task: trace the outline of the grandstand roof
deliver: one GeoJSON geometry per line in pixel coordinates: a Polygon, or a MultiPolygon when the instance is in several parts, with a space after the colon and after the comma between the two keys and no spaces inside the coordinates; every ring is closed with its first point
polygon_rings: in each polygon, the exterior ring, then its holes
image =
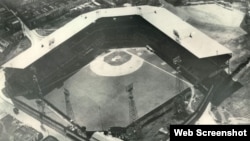
{"type": "Polygon", "coordinates": [[[25,68],[43,56],[80,31],[92,23],[94,23],[97,19],[105,17],[113,17],[131,15],[140,15],[140,16],[174,40],[175,40],[181,45],[193,54],[199,58],[203,58],[232,53],[230,50],[223,46],[206,35],[190,25],[175,15],[164,8],[148,6],[141,6],[139,7],[127,7],[107,9],[102,9],[83,14],[79,16],[71,21],[48,36],[45,37],[39,41],[32,42],[32,47],[28,49],[3,65],[3,67],[21,68],[25,68]]]}

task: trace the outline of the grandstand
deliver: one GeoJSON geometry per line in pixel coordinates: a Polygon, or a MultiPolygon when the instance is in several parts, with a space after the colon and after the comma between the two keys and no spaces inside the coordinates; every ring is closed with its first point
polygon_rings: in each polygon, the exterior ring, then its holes
{"type": "MultiPolygon", "coordinates": [[[[221,81],[226,79],[230,82],[229,75],[223,70],[228,68],[228,62],[231,57],[232,53],[229,49],[221,45],[167,10],[162,8],[149,6],[139,6],[96,10],[79,16],[51,34],[45,37],[30,48],[15,58],[4,64],[6,81],[5,94],[11,98],[21,96],[23,96],[28,99],[34,99],[39,97],[37,88],[33,80],[35,74],[37,77],[43,96],[50,96],[52,91],[63,86],[65,81],[69,79],[98,56],[103,53],[113,49],[140,47],[145,47],[149,48],[173,69],[180,71],[180,75],[186,80],[194,85],[202,92],[207,93],[217,80],[221,81]]],[[[149,110],[140,115],[142,116],[149,112],[149,110]]],[[[214,90],[218,90],[217,86],[214,90]]],[[[227,92],[232,94],[232,91],[227,92]]],[[[219,86],[223,85],[221,82],[219,86]]],[[[57,97],[52,98],[57,99],[57,97]]]]}
{"type": "Polygon", "coordinates": [[[80,16],[60,29],[43,39],[40,43],[41,47],[33,47],[8,62],[4,65],[6,73],[7,83],[6,89],[10,95],[16,95],[17,90],[21,95],[25,94],[34,97],[35,93],[33,87],[31,68],[35,67],[37,71],[39,80],[44,94],[52,90],[55,86],[59,85],[71,75],[68,74],[73,74],[80,68],[88,63],[101,53],[111,48],[134,47],[140,47],[151,46],[155,53],[174,68],[180,66],[184,76],[188,80],[193,83],[198,83],[204,81],[203,85],[209,85],[208,79],[214,76],[219,72],[227,67],[227,62],[231,56],[231,51],[221,45],[193,27],[186,23],[170,12],[165,9],[146,6],[141,7],[133,7],[106,9],[94,11],[80,16]],[[177,57],[181,57],[181,63],[177,65],[172,61],[177,57]],[[174,33],[173,35],[173,30],[178,31],[179,37],[178,42],[174,33]],[[170,18],[172,21],[166,20],[162,23],[162,17],[170,18]],[[68,30],[67,36],[60,36],[68,30]],[[82,27],[78,22],[84,21],[82,27]],[[52,45],[50,43],[52,39],[54,41],[52,45]],[[78,27],[74,26],[78,23],[78,27]]]}

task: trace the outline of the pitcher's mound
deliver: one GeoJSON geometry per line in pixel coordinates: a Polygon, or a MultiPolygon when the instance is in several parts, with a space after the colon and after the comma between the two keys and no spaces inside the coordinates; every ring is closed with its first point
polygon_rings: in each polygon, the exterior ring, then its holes
{"type": "Polygon", "coordinates": [[[112,51],[108,53],[103,55],[98,56],[97,58],[90,63],[90,69],[95,73],[98,75],[103,76],[119,76],[126,75],[132,73],[136,71],[143,65],[143,61],[142,59],[138,57],[127,53],[128,52],[122,51],[112,51]]]}

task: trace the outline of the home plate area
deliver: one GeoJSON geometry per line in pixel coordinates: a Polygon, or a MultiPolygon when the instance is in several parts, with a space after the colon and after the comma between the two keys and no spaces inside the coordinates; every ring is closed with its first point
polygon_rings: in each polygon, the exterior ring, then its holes
{"type": "Polygon", "coordinates": [[[129,53],[122,50],[114,50],[108,53],[104,54],[103,54],[97,57],[94,61],[90,63],[90,67],[92,71],[98,75],[103,76],[118,76],[127,75],[136,71],[143,65],[143,60],[140,58],[134,55],[129,54],[129,53]]]}
{"type": "MultiPolygon", "coordinates": [[[[138,117],[141,117],[176,95],[175,84],[176,78],[168,73],[148,63],[141,58],[124,49],[116,50],[112,50],[99,56],[88,65],[85,66],[70,78],[64,82],[64,86],[60,88],[55,89],[46,96],[46,99],[52,103],[62,111],[66,113],[65,104],[65,99],[63,94],[64,88],[68,89],[71,94],[70,97],[73,110],[75,114],[76,123],[82,126],[86,126],[90,130],[100,130],[115,126],[119,126],[126,127],[129,123],[129,96],[126,90],[129,84],[133,84],[134,89],[133,91],[134,99],[138,113],[138,117]]],[[[153,61],[160,63],[161,61],[159,58],[153,61]]],[[[152,54],[152,58],[156,58],[156,54],[152,54]]]]}

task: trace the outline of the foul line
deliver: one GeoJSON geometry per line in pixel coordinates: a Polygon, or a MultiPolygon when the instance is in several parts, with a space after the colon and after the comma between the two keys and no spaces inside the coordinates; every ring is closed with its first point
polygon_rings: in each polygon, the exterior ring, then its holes
{"type": "Polygon", "coordinates": [[[131,55],[143,60],[144,62],[160,70],[165,73],[166,73],[171,76],[177,78],[182,81],[186,83],[187,85],[192,86],[194,86],[192,84],[185,80],[180,78],[173,74],[159,67],[154,64],[153,64],[138,56],[134,54],[129,52],[130,51],[124,50],[126,52],[131,55]]]}

